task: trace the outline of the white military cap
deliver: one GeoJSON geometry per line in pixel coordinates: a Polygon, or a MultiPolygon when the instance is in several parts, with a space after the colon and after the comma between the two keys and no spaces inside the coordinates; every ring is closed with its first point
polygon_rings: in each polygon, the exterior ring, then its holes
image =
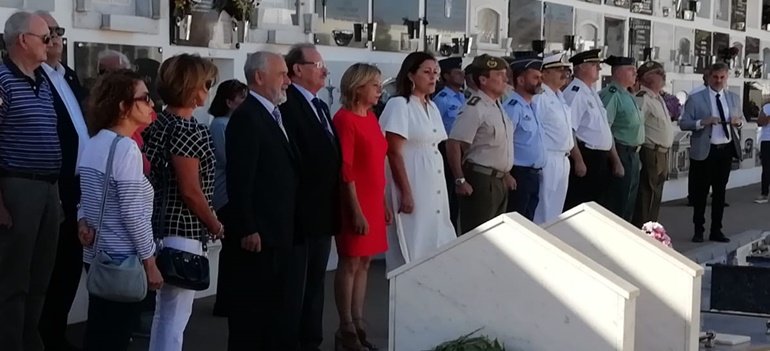
{"type": "Polygon", "coordinates": [[[563,53],[558,53],[548,56],[543,59],[542,69],[558,68],[563,67],[570,67],[571,65],[568,60],[565,54],[563,53]]]}

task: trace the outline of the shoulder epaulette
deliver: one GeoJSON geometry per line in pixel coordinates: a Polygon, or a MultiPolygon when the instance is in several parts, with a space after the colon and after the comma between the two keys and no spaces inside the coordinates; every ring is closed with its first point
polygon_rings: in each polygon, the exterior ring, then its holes
{"type": "Polygon", "coordinates": [[[576,85],[574,85],[571,90],[575,92],[579,91],[580,87],[576,85]]]}
{"type": "Polygon", "coordinates": [[[446,92],[443,91],[437,96],[441,97],[445,97],[447,95],[446,92]]]}
{"type": "Polygon", "coordinates": [[[514,106],[519,102],[515,99],[511,99],[508,103],[508,105],[513,106],[514,106]]]}
{"type": "Polygon", "coordinates": [[[642,91],[644,90],[637,92],[636,95],[638,97],[643,97],[646,93],[646,91],[642,91]]]}
{"type": "Polygon", "coordinates": [[[615,93],[617,92],[617,88],[614,86],[610,86],[608,89],[609,92],[611,93],[615,93]]]}
{"type": "Polygon", "coordinates": [[[467,102],[467,104],[471,106],[475,106],[480,100],[480,97],[476,96],[472,96],[467,102]]]}

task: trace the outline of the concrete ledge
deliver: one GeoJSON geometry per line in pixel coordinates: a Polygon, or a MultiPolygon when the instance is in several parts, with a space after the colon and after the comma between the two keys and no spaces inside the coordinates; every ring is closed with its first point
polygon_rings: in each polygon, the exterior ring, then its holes
{"type": "Polygon", "coordinates": [[[759,230],[750,230],[739,234],[729,236],[732,242],[726,243],[707,243],[700,247],[683,252],[681,253],[698,264],[703,264],[721,261],[732,252],[745,245],[747,245],[762,238],[765,231],[759,230]]]}
{"type": "Polygon", "coordinates": [[[158,20],[146,17],[106,14],[102,14],[101,19],[101,29],[117,31],[138,33],[159,34],[159,22],[158,20]]]}

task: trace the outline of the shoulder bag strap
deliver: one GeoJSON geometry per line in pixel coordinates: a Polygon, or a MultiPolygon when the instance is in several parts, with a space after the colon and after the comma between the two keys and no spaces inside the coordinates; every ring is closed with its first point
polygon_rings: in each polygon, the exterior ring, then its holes
{"type": "Polygon", "coordinates": [[[117,135],[113,140],[110,148],[105,169],[104,175],[103,188],[103,192],[100,206],[100,210],[96,229],[95,234],[95,244],[94,242],[95,251],[98,252],[99,250],[99,241],[100,233],[106,205],[106,200],[109,184],[110,176],[112,172],[114,156],[117,144],[124,136],[117,135]]]}

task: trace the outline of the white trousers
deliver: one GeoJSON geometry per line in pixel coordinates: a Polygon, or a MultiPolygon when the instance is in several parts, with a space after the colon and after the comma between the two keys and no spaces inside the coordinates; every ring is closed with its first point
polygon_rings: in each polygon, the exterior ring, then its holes
{"type": "Polygon", "coordinates": [[[550,221],[556,218],[562,213],[567,191],[570,171],[570,165],[568,159],[563,151],[546,151],[546,163],[541,173],[539,196],[539,202],[535,212],[533,222],[539,225],[550,221]]]}
{"type": "MultiPolygon", "coordinates": [[[[151,332],[149,351],[182,351],[184,331],[191,315],[196,291],[179,288],[165,283],[162,288],[156,292],[156,305],[151,332]]],[[[163,246],[172,248],[196,254],[202,254],[202,245],[200,241],[178,237],[168,237],[163,239],[163,246]]]]}

